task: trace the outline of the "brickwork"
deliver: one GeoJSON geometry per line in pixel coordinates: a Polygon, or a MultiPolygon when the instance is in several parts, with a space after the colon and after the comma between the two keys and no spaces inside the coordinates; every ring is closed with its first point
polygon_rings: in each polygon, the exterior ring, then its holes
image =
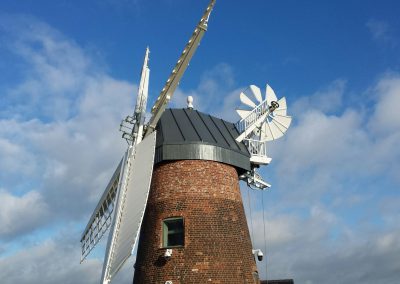
{"type": "Polygon", "coordinates": [[[252,248],[240,192],[237,172],[234,167],[216,162],[197,160],[184,160],[159,164],[155,166],[148,204],[143,223],[135,268],[134,284],[164,283],[169,280],[174,284],[181,283],[259,283],[254,274],[257,269],[252,253],[252,248]],[[162,247],[162,220],[171,217],[183,217],[185,229],[185,242],[183,247],[173,248],[172,258],[166,261],[163,256],[166,249],[162,247]]]}

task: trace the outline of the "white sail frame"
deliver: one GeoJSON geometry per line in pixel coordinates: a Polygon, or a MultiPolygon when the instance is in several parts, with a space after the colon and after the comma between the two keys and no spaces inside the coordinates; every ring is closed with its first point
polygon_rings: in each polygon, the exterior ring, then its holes
{"type": "Polygon", "coordinates": [[[107,246],[106,256],[104,261],[102,277],[101,283],[108,284],[130,256],[137,241],[146,206],[151,183],[153,169],[156,139],[156,132],[153,132],[134,148],[130,147],[125,169],[122,174],[121,187],[117,198],[115,215],[107,246]]]}

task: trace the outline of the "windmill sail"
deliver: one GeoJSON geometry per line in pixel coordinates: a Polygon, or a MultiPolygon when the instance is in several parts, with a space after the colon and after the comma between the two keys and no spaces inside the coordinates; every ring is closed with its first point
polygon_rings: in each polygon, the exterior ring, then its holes
{"type": "Polygon", "coordinates": [[[129,145],[135,145],[139,143],[142,139],[145,120],[145,116],[147,103],[149,83],[150,71],[148,66],[150,50],[147,46],[144,61],[142,69],[141,76],[136,102],[135,110],[133,116],[128,116],[122,121],[120,125],[120,129],[123,133],[122,137],[126,139],[129,145]]]}
{"type": "Polygon", "coordinates": [[[134,139],[136,139],[135,143],[139,143],[142,139],[143,133],[143,129],[145,121],[145,115],[147,103],[148,93],[149,84],[150,70],[148,66],[149,56],[150,51],[147,46],[146,50],[144,62],[142,70],[138,93],[135,110],[135,124],[133,128],[133,132],[132,134],[134,139]]]}
{"type": "Polygon", "coordinates": [[[123,158],[117,167],[104,192],[85,229],[81,239],[81,248],[82,252],[81,257],[81,262],[83,262],[88,255],[93,249],[97,244],[111,225],[114,210],[115,200],[117,194],[119,181],[120,177],[121,168],[123,164],[123,158]]]}
{"type": "Polygon", "coordinates": [[[132,251],[137,241],[146,205],[151,182],[155,152],[156,132],[148,136],[140,143],[135,148],[131,147],[128,153],[128,157],[125,169],[120,180],[122,185],[117,197],[115,216],[108,242],[106,256],[103,268],[102,283],[105,284],[110,282],[112,278],[119,270],[132,253],[132,251]]]}
{"type": "MultiPolygon", "coordinates": [[[[81,263],[85,259],[101,239],[111,225],[114,214],[115,200],[119,193],[121,185],[122,172],[124,173],[126,164],[128,157],[128,150],[119,164],[114,173],[87,225],[81,239],[81,248],[82,252],[81,259],[81,263]]],[[[150,70],[148,66],[149,56],[150,51],[148,47],[146,49],[138,92],[135,110],[133,117],[128,117],[125,121],[132,121],[133,125],[129,132],[125,132],[123,137],[129,137],[131,148],[133,147],[141,141],[143,133],[143,128],[145,117],[145,113],[147,101],[150,70]]]]}
{"type": "Polygon", "coordinates": [[[157,123],[172,97],[192,58],[197,49],[200,44],[202,38],[207,30],[209,17],[214,7],[216,0],[211,0],[201,19],[184,49],[159,96],[156,101],[151,110],[152,116],[150,119],[145,136],[149,135],[156,127],[157,123]]]}

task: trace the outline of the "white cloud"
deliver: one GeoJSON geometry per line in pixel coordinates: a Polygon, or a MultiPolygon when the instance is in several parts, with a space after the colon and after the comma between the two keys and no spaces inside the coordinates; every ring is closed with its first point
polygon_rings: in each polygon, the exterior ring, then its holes
{"type": "Polygon", "coordinates": [[[286,171],[297,171],[314,167],[329,167],[345,165],[359,153],[358,148],[363,147],[365,135],[357,130],[361,128],[361,120],[357,113],[351,110],[347,111],[342,116],[328,116],[321,112],[315,109],[307,112],[302,116],[298,118],[298,124],[292,128],[288,134],[284,147],[285,151],[279,158],[279,163],[285,163],[285,167],[286,171]]]}
{"type": "MultiPolygon", "coordinates": [[[[97,66],[84,50],[52,28],[34,19],[17,16],[0,19],[0,29],[5,30],[9,46],[24,67],[19,84],[8,87],[0,113],[0,176],[0,187],[10,188],[10,192],[0,191],[1,206],[0,213],[1,253],[5,255],[0,260],[2,283],[98,283],[101,275],[102,260],[90,259],[80,266],[79,232],[62,231],[61,235],[67,235],[69,239],[51,236],[62,227],[74,220],[81,221],[90,214],[124,151],[127,143],[119,137],[118,127],[123,115],[131,114],[135,85],[109,77],[101,66],[97,66]],[[33,246],[29,241],[33,239],[42,243],[33,246]],[[43,234],[50,239],[42,242],[43,234]]],[[[120,275],[125,281],[132,278],[132,269],[120,275]]]]}
{"type": "Polygon", "coordinates": [[[4,139],[0,137],[0,177],[5,179],[8,173],[13,172],[18,172],[24,174],[29,174],[33,172],[34,167],[34,163],[32,155],[22,147],[14,142],[14,143],[8,139],[4,139]]]}
{"type": "Polygon", "coordinates": [[[296,116],[301,114],[305,112],[309,109],[314,109],[320,111],[324,113],[330,113],[338,111],[342,107],[343,103],[342,101],[346,85],[346,81],[339,79],[333,82],[326,87],[320,90],[309,96],[302,97],[297,100],[290,108],[290,113],[296,116]]]}
{"type": "Polygon", "coordinates": [[[6,258],[0,258],[0,265],[2,268],[0,271],[0,277],[3,284],[26,283],[40,283],[44,284],[63,283],[67,284],[71,283],[98,283],[100,279],[99,271],[101,268],[101,263],[97,260],[89,260],[83,265],[79,265],[79,247],[76,246],[76,239],[72,237],[69,232],[66,239],[65,237],[46,240],[39,244],[25,249],[13,255],[6,258]]]}
{"type": "Polygon", "coordinates": [[[388,74],[381,79],[374,90],[376,105],[370,122],[371,128],[374,132],[374,134],[378,134],[378,135],[382,133],[387,134],[400,131],[400,113],[399,109],[400,103],[400,76],[393,74],[388,74]]]}
{"type": "MultiPolygon", "coordinates": [[[[269,193],[264,193],[269,197],[266,202],[267,226],[267,257],[269,256],[269,279],[293,277],[297,283],[393,283],[400,277],[398,256],[400,248],[394,241],[400,234],[397,218],[400,213],[398,207],[399,161],[400,149],[397,144],[400,140],[399,117],[396,107],[400,92],[399,82],[400,74],[390,74],[382,77],[373,88],[366,88],[375,97],[371,105],[365,105],[360,99],[358,105],[351,105],[332,98],[336,96],[342,97],[345,92],[344,85],[337,85],[337,81],[323,91],[318,91],[309,97],[295,101],[294,122],[284,139],[274,142],[270,153],[274,160],[267,170],[267,176],[275,175],[273,187],[269,193]],[[323,104],[311,102],[332,101],[335,107],[327,108],[323,104]]],[[[253,213],[256,232],[255,245],[263,248],[263,230],[262,216],[257,212],[253,213]]],[[[261,207],[259,198],[253,196],[253,210],[261,207]]],[[[263,264],[258,268],[265,275],[263,264]]]]}
{"type": "Polygon", "coordinates": [[[37,117],[49,119],[66,119],[72,115],[81,90],[88,76],[95,73],[96,66],[81,48],[58,32],[45,24],[28,17],[16,15],[8,16],[4,14],[0,20],[0,29],[4,30],[7,37],[6,41],[10,51],[16,55],[22,66],[20,71],[25,77],[18,86],[14,86],[6,95],[8,102],[8,108],[1,110],[10,116],[14,114],[27,118],[37,117]]]}
{"type": "MultiPolygon", "coordinates": [[[[19,188],[19,192],[29,192],[35,189],[41,197],[41,201],[49,208],[45,213],[52,216],[43,219],[49,221],[86,217],[102,191],[124,151],[125,145],[118,132],[118,127],[123,115],[131,113],[131,107],[135,86],[126,82],[114,79],[107,75],[101,66],[97,66],[89,55],[80,47],[49,26],[34,19],[20,16],[0,18],[0,28],[5,31],[9,48],[17,57],[25,67],[19,84],[9,87],[5,97],[5,102],[0,110],[0,134],[1,156],[0,167],[7,183],[0,186],[19,188]],[[30,184],[25,182],[25,178],[31,180],[30,184]]],[[[29,223],[23,222],[28,229],[33,230],[35,225],[44,225],[44,223],[29,223]]]]}
{"type": "Polygon", "coordinates": [[[0,190],[0,199],[2,203],[0,207],[0,239],[10,239],[16,236],[23,234],[32,230],[46,222],[48,217],[48,207],[40,193],[33,191],[27,193],[21,196],[15,196],[4,190],[0,190]]]}
{"type": "MultiPolygon", "coordinates": [[[[396,241],[400,236],[400,228],[393,227],[382,230],[376,230],[370,226],[366,227],[360,224],[354,224],[350,226],[336,212],[337,208],[333,209],[321,204],[310,204],[310,208],[304,208],[303,212],[299,211],[293,213],[285,212],[291,208],[285,208],[287,204],[284,199],[271,201],[280,203],[281,210],[277,210],[277,206],[267,206],[264,213],[266,234],[266,244],[264,240],[264,226],[262,212],[253,210],[253,223],[248,219],[249,228],[254,230],[253,247],[262,249],[266,254],[264,261],[256,263],[262,278],[275,279],[294,278],[295,283],[369,283],[382,283],[387,284],[396,282],[400,275],[398,270],[400,263],[397,256],[400,252],[400,247],[396,241]]],[[[266,201],[271,198],[272,193],[262,193],[251,191],[253,209],[260,205],[262,197],[266,201]]]]}
{"type": "MultiPolygon", "coordinates": [[[[392,182],[396,182],[400,164],[399,160],[400,150],[396,145],[400,138],[400,115],[395,109],[397,101],[400,96],[399,75],[391,74],[380,79],[374,89],[375,102],[371,105],[363,105],[364,101],[360,100],[358,105],[347,105],[337,104],[336,109],[326,109],[323,104],[311,104],[309,99],[301,99],[295,103],[294,121],[285,138],[279,141],[271,143],[271,155],[273,159],[273,167],[277,170],[278,180],[281,186],[288,189],[286,193],[293,197],[293,201],[302,201],[307,202],[307,198],[319,199],[322,194],[347,188],[347,194],[356,192],[358,188],[350,189],[353,181],[381,179],[389,178],[392,182]]],[[[324,92],[319,91],[310,97],[315,101],[323,101],[324,92]]],[[[328,88],[326,101],[330,101],[333,92],[328,88]]],[[[339,90],[343,87],[339,84],[339,90]]]]}

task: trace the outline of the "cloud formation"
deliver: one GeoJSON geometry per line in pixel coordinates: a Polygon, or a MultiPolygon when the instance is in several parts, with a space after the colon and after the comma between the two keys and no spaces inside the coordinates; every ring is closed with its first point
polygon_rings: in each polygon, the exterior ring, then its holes
{"type": "MultiPolygon", "coordinates": [[[[400,247],[392,241],[400,236],[400,226],[394,222],[395,216],[399,216],[398,199],[400,149],[395,141],[400,141],[399,121],[400,113],[394,110],[396,103],[400,98],[400,74],[384,74],[375,85],[367,89],[368,96],[372,97],[372,105],[363,105],[363,100],[357,105],[347,105],[339,98],[347,95],[344,85],[335,81],[323,91],[319,91],[307,98],[302,98],[294,102],[293,115],[295,120],[284,139],[272,145],[271,156],[276,159],[265,171],[265,176],[273,177],[273,188],[264,197],[266,214],[268,274],[269,279],[292,277],[299,283],[393,283],[399,279],[400,264],[396,257],[400,252],[400,247]],[[316,102],[335,102],[326,104],[322,103],[314,104],[316,102]],[[395,197],[392,202],[387,196],[395,197]],[[333,108],[325,108],[329,104],[333,108]]],[[[253,215],[254,245],[260,248],[264,248],[262,213],[256,211],[262,209],[259,193],[252,193],[253,215]]],[[[261,274],[265,276],[265,264],[260,263],[261,274]]]]}
{"type": "MultiPolygon", "coordinates": [[[[18,205],[14,216],[30,216],[13,229],[3,230],[2,235],[17,235],[21,232],[27,233],[40,225],[62,220],[79,220],[94,207],[97,197],[107,183],[110,175],[119,161],[115,157],[122,156],[125,142],[119,138],[118,127],[121,117],[130,112],[135,86],[127,82],[116,80],[107,75],[101,66],[96,65],[86,51],[47,25],[34,19],[18,16],[1,18],[0,26],[8,37],[8,50],[2,52],[12,52],[17,56],[24,68],[19,84],[9,86],[5,95],[5,102],[0,110],[0,141],[2,158],[0,164],[3,190],[2,194],[10,201],[18,205]],[[13,185],[13,191],[4,191],[13,185]],[[32,204],[36,206],[21,206],[32,204]],[[40,213],[34,213],[36,208],[40,213]]],[[[7,207],[1,210],[8,213],[12,210],[7,207]]],[[[13,223],[14,219],[10,217],[9,222],[13,223]]]]}
{"type": "Polygon", "coordinates": [[[31,191],[20,197],[19,196],[15,196],[4,190],[0,190],[0,200],[2,201],[2,205],[0,208],[0,237],[8,239],[20,235],[27,233],[46,222],[47,217],[49,213],[47,204],[45,203],[41,194],[36,191],[31,191]]]}
{"type": "Polygon", "coordinates": [[[76,238],[69,233],[63,232],[68,237],[62,237],[58,236],[53,239],[43,241],[39,244],[20,251],[13,255],[6,258],[0,258],[0,276],[3,284],[26,283],[41,283],[46,284],[63,283],[67,284],[80,283],[98,283],[100,280],[99,271],[102,265],[99,260],[88,260],[84,266],[79,264],[79,255],[80,251],[76,244],[76,238]]]}
{"type": "MultiPolygon", "coordinates": [[[[5,283],[98,283],[103,261],[96,255],[79,266],[79,240],[80,230],[97,201],[126,146],[116,130],[121,118],[131,112],[136,85],[110,77],[85,49],[47,25],[33,18],[1,16],[0,27],[9,46],[0,52],[13,53],[20,67],[20,80],[9,84],[0,104],[0,198],[3,202],[0,212],[0,279],[5,283]],[[40,242],[33,244],[26,240],[35,235],[40,242]]],[[[250,192],[254,220],[249,220],[255,247],[264,248],[264,220],[266,221],[268,274],[265,273],[265,262],[259,265],[260,274],[270,279],[293,277],[296,283],[395,283],[399,277],[400,265],[398,259],[400,248],[397,241],[400,236],[398,197],[400,151],[397,145],[400,137],[400,116],[396,109],[400,102],[400,74],[384,74],[373,86],[365,86],[364,96],[370,97],[368,105],[347,90],[348,81],[339,79],[310,95],[289,103],[289,112],[295,119],[285,138],[270,144],[270,149],[273,162],[263,173],[274,185],[268,193],[250,192]],[[348,98],[359,103],[352,105],[347,104],[348,98]]],[[[183,107],[186,95],[194,95],[196,109],[233,121],[238,119],[233,110],[239,104],[239,92],[245,88],[236,85],[233,67],[223,63],[204,73],[198,87],[190,91],[179,89],[174,98],[174,106],[183,107]]],[[[132,264],[128,264],[121,276],[121,283],[125,283],[132,278],[132,264]]],[[[247,211],[247,187],[244,196],[247,211]]]]}

